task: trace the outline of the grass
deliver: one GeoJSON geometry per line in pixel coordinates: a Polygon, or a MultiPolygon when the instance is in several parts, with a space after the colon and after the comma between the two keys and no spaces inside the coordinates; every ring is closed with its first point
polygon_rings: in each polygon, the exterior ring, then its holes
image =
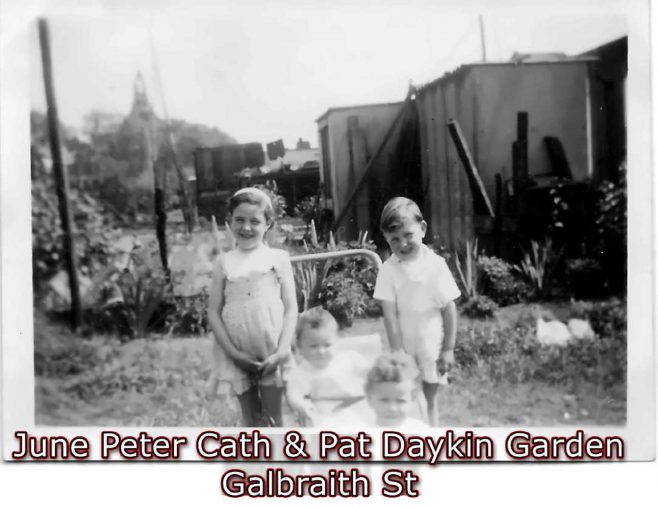
{"type": "MultiPolygon", "coordinates": [[[[223,396],[211,403],[204,400],[204,386],[210,372],[210,338],[150,338],[121,343],[111,338],[96,337],[88,339],[72,336],[66,328],[53,325],[38,315],[35,324],[35,365],[37,372],[35,383],[36,421],[37,425],[125,426],[235,426],[239,424],[239,408],[231,396],[223,396]]],[[[452,426],[490,426],[617,425],[626,421],[626,394],[625,383],[605,388],[593,382],[554,384],[534,380],[522,382],[493,381],[480,371],[457,368],[451,373],[451,384],[439,391],[440,424],[452,426]]],[[[484,327],[497,328],[514,325],[518,318],[548,312],[566,316],[565,308],[516,305],[500,312],[497,319],[485,321],[460,320],[460,334],[484,327]]],[[[382,319],[364,319],[341,331],[341,340],[348,340],[354,336],[385,332],[382,319]]]]}

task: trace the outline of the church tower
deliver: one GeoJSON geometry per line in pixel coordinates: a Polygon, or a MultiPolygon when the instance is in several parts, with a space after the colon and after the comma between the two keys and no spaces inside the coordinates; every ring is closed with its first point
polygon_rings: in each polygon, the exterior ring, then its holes
{"type": "Polygon", "coordinates": [[[154,113],[147,95],[145,83],[141,72],[138,72],[134,85],[134,93],[132,109],[130,115],[131,117],[135,117],[147,121],[153,119],[154,113]]]}

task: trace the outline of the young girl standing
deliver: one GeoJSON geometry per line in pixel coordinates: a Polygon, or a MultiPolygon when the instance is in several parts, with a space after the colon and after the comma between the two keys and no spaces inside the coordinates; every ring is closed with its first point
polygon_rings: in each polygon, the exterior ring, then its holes
{"type": "Polygon", "coordinates": [[[289,357],[297,316],[297,307],[292,268],[287,251],[269,248],[264,242],[265,234],[273,224],[274,216],[272,204],[267,194],[256,188],[245,188],[236,192],[229,201],[230,219],[228,225],[236,243],[236,248],[221,255],[215,264],[209,299],[208,320],[214,336],[213,349],[214,368],[213,377],[218,381],[228,381],[238,396],[245,426],[282,426],[281,411],[283,388],[281,366],[289,357]]]}

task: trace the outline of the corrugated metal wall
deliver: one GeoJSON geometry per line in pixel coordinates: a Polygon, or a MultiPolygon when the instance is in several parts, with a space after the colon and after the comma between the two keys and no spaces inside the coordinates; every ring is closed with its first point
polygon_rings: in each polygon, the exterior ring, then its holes
{"type": "MultiPolygon", "coordinates": [[[[459,248],[473,236],[472,197],[466,176],[448,133],[447,123],[450,118],[462,115],[469,106],[460,99],[463,91],[455,82],[447,82],[437,86],[431,86],[419,92],[416,97],[416,105],[419,117],[421,154],[423,178],[427,183],[424,214],[429,224],[429,238],[435,246],[442,246],[451,250],[459,248]]],[[[462,125],[463,132],[467,139],[471,139],[470,125],[462,125]]]]}
{"type": "Polygon", "coordinates": [[[418,90],[415,96],[420,125],[421,153],[424,179],[429,182],[428,197],[425,201],[425,213],[435,245],[440,245],[452,250],[461,248],[467,239],[473,239],[480,224],[492,225],[490,220],[473,216],[473,199],[466,174],[447,129],[449,119],[457,119],[492,205],[496,207],[495,174],[500,173],[504,182],[512,177],[511,148],[517,132],[516,116],[519,111],[526,111],[529,117],[528,158],[530,175],[551,174],[551,168],[543,140],[544,136],[555,136],[561,139],[576,181],[587,177],[586,79],[587,62],[559,62],[561,63],[469,65],[418,90]]]}

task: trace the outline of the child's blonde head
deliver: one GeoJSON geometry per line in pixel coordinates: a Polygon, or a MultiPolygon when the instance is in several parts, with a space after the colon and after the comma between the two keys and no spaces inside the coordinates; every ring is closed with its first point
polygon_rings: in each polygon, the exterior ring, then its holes
{"type": "Polygon", "coordinates": [[[410,218],[420,224],[423,220],[423,215],[415,202],[405,197],[395,197],[387,202],[379,219],[379,227],[382,232],[393,232],[401,227],[405,218],[410,218]]]}
{"type": "Polygon", "coordinates": [[[317,369],[321,369],[327,366],[333,358],[334,354],[334,343],[337,335],[338,327],[334,317],[327,311],[320,307],[315,307],[303,313],[300,317],[298,322],[296,338],[296,346],[299,353],[307,362],[317,369]]]}
{"type": "Polygon", "coordinates": [[[303,312],[299,317],[296,330],[296,340],[298,344],[303,336],[305,330],[310,329],[314,330],[319,329],[326,330],[336,335],[338,330],[338,325],[332,314],[320,306],[317,306],[303,312]]]}
{"type": "Polygon", "coordinates": [[[399,383],[410,381],[415,382],[420,374],[413,358],[408,354],[403,351],[397,351],[390,351],[382,353],[376,360],[367,375],[365,390],[368,392],[376,385],[388,382],[399,383]]]}

